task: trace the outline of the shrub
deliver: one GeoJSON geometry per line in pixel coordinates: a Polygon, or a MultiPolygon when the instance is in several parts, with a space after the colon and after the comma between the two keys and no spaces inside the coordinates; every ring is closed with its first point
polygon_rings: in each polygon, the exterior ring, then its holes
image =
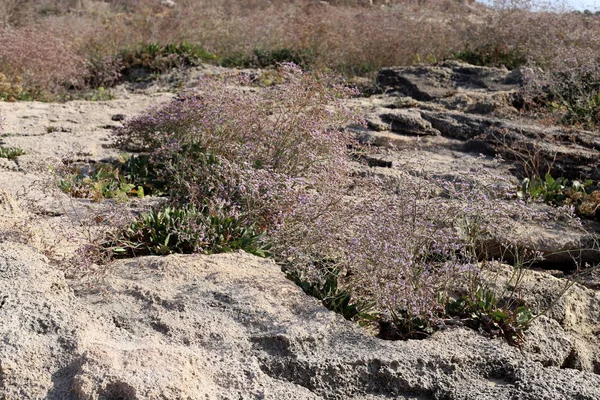
{"type": "Polygon", "coordinates": [[[122,81],[124,68],[123,61],[120,57],[116,57],[107,55],[103,56],[97,55],[93,55],[89,57],[88,71],[85,80],[87,85],[92,88],[103,88],[115,86],[122,81]]]}
{"type": "Polygon", "coordinates": [[[185,42],[178,44],[172,44],[162,45],[158,43],[152,43],[140,45],[137,49],[130,51],[124,51],[118,56],[121,61],[122,69],[121,74],[130,79],[135,79],[135,73],[139,74],[141,71],[148,74],[160,74],[177,67],[196,66],[205,61],[213,60],[215,56],[198,46],[185,42]]]}
{"type": "Polygon", "coordinates": [[[84,58],[74,52],[74,48],[69,41],[62,38],[63,33],[51,27],[45,26],[34,26],[19,28],[8,28],[0,26],[0,40],[3,44],[0,48],[0,72],[3,76],[0,91],[0,97],[8,99],[47,99],[54,94],[63,92],[70,87],[78,87],[83,85],[86,72],[86,62],[84,58]]]}
{"type": "Polygon", "coordinates": [[[253,89],[242,89],[234,84],[250,85],[246,76],[228,76],[218,80],[206,79],[200,82],[201,92],[184,94],[170,104],[153,110],[142,116],[131,120],[117,133],[117,142],[123,149],[134,148],[150,154],[150,164],[155,165],[161,180],[169,183],[169,194],[175,198],[201,205],[208,199],[239,209],[256,219],[259,226],[268,226],[289,210],[293,201],[294,186],[320,186],[320,177],[347,168],[348,163],[345,158],[347,138],[335,125],[351,117],[341,105],[337,96],[350,95],[352,91],[340,85],[329,88],[326,78],[304,73],[294,66],[286,65],[280,68],[284,83],[253,89]]]}
{"type": "Polygon", "coordinates": [[[600,121],[600,68],[595,61],[592,63],[578,66],[569,65],[565,67],[537,75],[535,80],[530,83],[524,90],[524,94],[528,107],[533,110],[542,109],[557,115],[557,119],[564,124],[581,126],[588,129],[596,129],[600,121]]]}
{"type": "Polygon", "coordinates": [[[327,5],[306,0],[290,2],[259,0],[249,2],[182,0],[172,9],[152,0],[134,0],[103,2],[101,8],[90,4],[75,12],[69,12],[67,1],[35,2],[28,0],[7,0],[8,11],[0,16],[13,21],[2,25],[18,33],[14,37],[3,34],[2,39],[11,60],[11,71],[3,71],[13,85],[21,75],[26,92],[33,92],[33,97],[40,97],[39,91],[51,93],[61,88],[63,81],[79,87],[85,80],[92,87],[109,87],[120,79],[123,72],[135,80],[134,69],[145,68],[149,74],[162,72],[173,66],[193,65],[199,61],[220,61],[229,66],[270,66],[277,62],[290,61],[311,69],[332,70],[348,75],[372,73],[383,67],[444,60],[456,54],[461,58],[480,64],[505,65],[511,69],[526,60],[545,69],[556,69],[575,59],[578,64],[595,56],[600,48],[600,18],[564,13],[541,7],[535,12],[519,6],[489,8],[461,3],[432,0],[425,4],[407,0],[390,1],[386,7],[366,7],[358,2],[331,2],[327,5]],[[75,74],[59,74],[65,77],[76,77],[75,82],[62,78],[50,78],[74,65],[74,60],[85,65],[75,74]],[[45,49],[40,47],[41,34],[37,33],[34,38],[23,40],[26,30],[42,31],[49,40],[45,49]],[[54,60],[48,64],[60,66],[55,70],[47,69],[45,60],[54,60]],[[47,71],[31,73],[31,64],[47,71]]]}
{"type": "Polygon", "coordinates": [[[221,65],[225,67],[239,67],[244,68],[259,67],[257,68],[273,67],[281,63],[293,63],[304,68],[310,67],[314,62],[314,56],[307,50],[297,50],[286,48],[280,48],[271,50],[255,49],[251,55],[240,53],[234,54],[226,57],[221,61],[221,65]]]}
{"type": "MultiPolygon", "coordinates": [[[[340,103],[340,98],[356,93],[322,75],[304,73],[296,66],[288,64],[280,67],[277,72],[279,79],[267,86],[253,82],[245,75],[229,75],[218,78],[206,78],[200,82],[200,91],[185,93],[171,103],[151,110],[142,116],[130,120],[116,132],[117,143],[123,149],[136,149],[143,152],[129,166],[129,178],[133,180],[150,176],[170,195],[176,211],[175,228],[159,229],[164,236],[157,235],[161,241],[175,231],[186,230],[187,235],[197,235],[190,245],[180,246],[167,241],[168,251],[196,250],[208,252],[239,248],[258,254],[266,253],[262,235],[273,230],[294,212],[295,205],[306,191],[325,191],[335,177],[347,179],[349,164],[346,156],[349,139],[337,125],[354,117],[340,103]],[[193,220],[183,228],[178,221],[193,220]],[[194,208],[181,211],[181,204],[194,208]]],[[[138,222],[147,225],[174,213],[170,208],[168,214],[158,210],[138,222]]],[[[151,234],[138,237],[140,245],[145,248],[151,234]]],[[[131,242],[134,236],[126,234],[126,242],[131,242]]],[[[126,230],[138,232],[141,228],[137,226],[126,230]]],[[[137,254],[139,248],[129,245],[137,254]]]]}
{"type": "Polygon", "coordinates": [[[471,64],[480,66],[501,67],[503,66],[511,70],[527,64],[527,59],[523,53],[517,48],[510,49],[497,45],[499,44],[491,45],[487,44],[476,48],[460,51],[454,54],[453,58],[464,61],[471,64]]]}

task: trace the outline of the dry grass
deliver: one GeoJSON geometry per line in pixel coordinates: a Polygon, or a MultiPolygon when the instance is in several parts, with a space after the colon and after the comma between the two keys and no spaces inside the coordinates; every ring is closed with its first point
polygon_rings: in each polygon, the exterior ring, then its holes
{"type": "Polygon", "coordinates": [[[3,84],[0,88],[0,99],[8,93],[3,93],[2,87],[10,87],[9,99],[46,98],[51,93],[55,93],[66,87],[73,87],[80,86],[86,73],[86,60],[85,55],[76,53],[72,41],[65,32],[52,26],[42,25],[35,25],[17,28],[0,27],[0,68],[3,84]]]}
{"type": "Polygon", "coordinates": [[[44,0],[2,0],[0,6],[0,42],[8,44],[0,50],[0,71],[11,80],[23,79],[23,90],[35,96],[41,92],[56,92],[65,87],[80,85],[88,72],[84,60],[117,58],[123,51],[137,48],[140,44],[159,43],[191,43],[217,55],[217,60],[248,57],[256,49],[267,51],[286,49],[300,55],[311,68],[334,70],[349,75],[367,75],[387,66],[439,61],[451,57],[459,51],[477,52],[486,46],[504,54],[519,53],[530,63],[546,68],[559,68],[594,61],[600,49],[600,16],[550,11],[532,12],[515,6],[514,2],[498,4],[496,8],[489,8],[476,3],[453,0],[381,0],[377,1],[355,0],[322,2],[307,0],[176,0],[172,7],[159,0],[44,0]]]}

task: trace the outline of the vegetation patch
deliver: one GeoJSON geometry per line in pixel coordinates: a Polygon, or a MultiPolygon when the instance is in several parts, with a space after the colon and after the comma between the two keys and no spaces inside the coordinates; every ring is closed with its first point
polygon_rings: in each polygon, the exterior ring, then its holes
{"type": "Polygon", "coordinates": [[[13,147],[0,147],[0,158],[6,158],[10,160],[14,160],[15,159],[19,156],[26,154],[25,151],[19,148],[13,147]]]}
{"type": "Polygon", "coordinates": [[[576,213],[581,217],[598,219],[600,216],[600,191],[599,186],[594,184],[594,181],[588,180],[581,182],[576,180],[570,181],[561,177],[555,179],[548,172],[543,179],[539,177],[530,178],[526,178],[522,181],[521,186],[517,192],[517,197],[529,200],[540,200],[555,206],[562,206],[567,205],[574,206],[576,213]]]}
{"type": "Polygon", "coordinates": [[[596,130],[600,121],[600,68],[595,61],[591,60],[585,64],[564,67],[538,74],[535,79],[524,89],[524,95],[526,102],[525,107],[532,111],[542,111],[554,116],[560,123],[592,130],[596,130]]]}
{"type": "MultiPolygon", "coordinates": [[[[304,278],[299,270],[292,270],[287,272],[287,277],[303,289],[305,293],[322,301],[322,304],[327,308],[342,315],[345,319],[357,321],[362,324],[366,324],[377,320],[378,316],[374,312],[375,305],[359,298],[354,298],[349,290],[342,288],[340,284],[340,271],[333,267],[329,266],[317,267],[321,272],[320,279],[310,278],[304,278]]],[[[322,264],[327,265],[326,260],[322,264]]]]}
{"type": "Polygon", "coordinates": [[[533,318],[532,312],[530,308],[524,305],[517,306],[505,303],[497,298],[494,292],[479,286],[472,295],[450,300],[446,305],[446,315],[455,318],[453,322],[460,321],[460,323],[471,328],[490,335],[504,338],[508,343],[518,346],[522,344],[524,340],[524,332],[528,327],[533,318]]]}
{"type": "Polygon", "coordinates": [[[116,234],[102,245],[117,257],[128,257],[146,255],[164,255],[174,253],[203,253],[207,254],[242,250],[258,256],[265,257],[268,253],[268,246],[262,240],[263,234],[257,231],[253,225],[248,225],[233,215],[224,215],[221,210],[215,211],[207,208],[199,209],[193,206],[179,207],[164,206],[143,214],[130,224],[116,234]]]}
{"type": "Polygon", "coordinates": [[[271,50],[259,49],[255,49],[251,54],[237,53],[223,58],[221,65],[225,67],[252,68],[259,68],[274,67],[278,64],[283,63],[293,63],[306,69],[313,64],[314,56],[310,50],[295,50],[287,48],[280,48],[271,50]]]}
{"type": "Polygon", "coordinates": [[[463,61],[474,65],[490,67],[505,67],[511,70],[515,69],[521,66],[526,65],[528,61],[526,56],[518,47],[510,48],[497,44],[487,44],[476,48],[460,51],[454,54],[452,58],[463,61]]]}
{"type": "Polygon", "coordinates": [[[358,93],[339,80],[320,73],[308,72],[290,63],[277,68],[268,83],[244,74],[233,73],[201,79],[198,90],[182,93],[175,99],[129,120],[115,132],[116,145],[125,151],[137,151],[127,167],[124,159],[118,174],[116,189],[151,181],[157,190],[168,196],[168,203],[152,210],[123,225],[101,239],[101,251],[114,257],[129,257],[147,254],[200,253],[242,250],[262,256],[271,255],[304,290],[349,319],[378,324],[381,337],[393,339],[424,338],[451,319],[518,344],[529,317],[528,308],[513,308],[495,291],[478,289],[485,286],[485,267],[479,261],[492,234],[510,223],[514,210],[507,208],[489,191],[470,180],[445,180],[408,174],[392,179],[371,174],[366,167],[359,174],[350,154],[361,147],[339,126],[360,120],[340,100],[358,93]]]}
{"type": "Polygon", "coordinates": [[[105,199],[124,199],[128,196],[143,197],[150,194],[159,195],[163,193],[164,187],[163,183],[158,180],[155,172],[148,161],[148,156],[141,155],[126,155],[113,163],[85,165],[75,165],[68,160],[64,160],[62,165],[58,170],[58,187],[64,192],[76,198],[88,198],[98,201],[105,199]]]}
{"type": "MultiPolygon", "coordinates": [[[[458,2],[429,1],[426,5],[397,0],[386,1],[385,7],[365,7],[363,2],[336,2],[326,5],[307,0],[292,2],[274,2],[266,0],[238,3],[202,0],[179,3],[173,8],[156,2],[129,0],[105,2],[103,12],[84,4],[76,13],[66,0],[61,0],[49,7],[30,0],[0,14],[0,42],[5,43],[0,52],[0,70],[11,87],[0,96],[12,99],[47,99],[72,97],[81,90],[108,88],[126,79],[134,81],[148,79],[171,68],[191,66],[204,62],[241,67],[263,67],[282,62],[292,62],[312,70],[333,71],[348,75],[366,75],[385,67],[437,61],[455,57],[478,65],[505,66],[512,69],[526,62],[549,71],[567,70],[582,65],[597,53],[597,38],[600,31],[600,17],[586,14],[532,11],[527,1],[507,7],[499,2],[494,9],[479,8],[476,18],[470,5],[458,2]]],[[[580,103],[584,109],[591,105],[580,103]]]]}
{"type": "Polygon", "coordinates": [[[144,74],[160,74],[172,69],[200,65],[201,63],[214,60],[216,56],[198,46],[185,42],[177,44],[168,44],[164,45],[157,43],[153,43],[141,45],[134,50],[120,52],[119,58],[122,66],[121,74],[127,79],[130,80],[142,79],[144,74]]]}

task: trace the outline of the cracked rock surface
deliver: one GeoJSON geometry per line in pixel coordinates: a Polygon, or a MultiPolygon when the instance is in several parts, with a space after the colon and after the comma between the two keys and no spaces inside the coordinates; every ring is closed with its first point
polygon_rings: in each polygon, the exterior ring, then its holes
{"type": "Polygon", "coordinates": [[[93,286],[69,282],[40,255],[23,245],[1,244],[0,292],[9,296],[1,311],[0,388],[6,399],[94,399],[258,399],[492,399],[503,398],[536,399],[597,399],[600,395],[600,376],[592,372],[566,368],[576,340],[562,329],[554,319],[542,318],[530,332],[531,348],[519,350],[498,339],[489,339],[464,327],[438,332],[425,341],[381,341],[356,325],[331,312],[286,279],[275,263],[242,253],[207,256],[184,256],[150,257],[114,262],[93,286]]]}
{"type": "MultiPolygon", "coordinates": [[[[523,299],[536,312],[546,312],[533,322],[522,349],[459,326],[437,332],[424,341],[385,341],[374,337],[372,332],[328,310],[287,279],[275,263],[240,252],[234,254],[149,257],[116,261],[83,274],[69,275],[44,255],[51,240],[66,254],[70,253],[68,230],[75,216],[92,215],[112,203],[95,203],[47,190],[48,165],[69,153],[82,162],[95,163],[118,155],[109,145],[111,128],[146,108],[173,98],[166,88],[144,92],[127,92],[111,102],[29,103],[0,103],[0,114],[6,117],[0,144],[24,148],[26,155],[0,165],[0,398],[65,400],[220,399],[457,399],[594,400],[600,398],[600,294],[592,284],[575,284],[564,293],[566,281],[544,272],[531,271],[521,288],[523,299]]],[[[373,144],[373,172],[389,179],[403,179],[404,174],[454,178],[467,176],[500,193],[519,183],[513,161],[495,161],[491,155],[500,149],[490,136],[502,130],[508,143],[539,142],[543,149],[558,149],[556,167],[572,176],[594,173],[598,167],[598,135],[583,131],[567,132],[562,128],[541,126],[521,121],[511,104],[512,94],[531,71],[508,71],[449,63],[434,67],[395,68],[383,72],[378,84],[387,86],[386,93],[350,101],[367,118],[368,126],[353,128],[360,139],[373,144]],[[483,167],[493,169],[497,178],[474,173],[483,167]]],[[[594,239],[594,226],[582,231],[565,226],[539,227],[519,224],[504,235],[522,231],[531,247],[568,250],[594,239]]],[[[511,267],[499,265],[492,279],[500,286],[511,278],[511,267]]],[[[119,206],[133,212],[147,198],[119,206]]],[[[590,261],[597,261],[597,253],[589,253],[590,261]]],[[[553,266],[567,262],[558,258],[553,266]]]]}

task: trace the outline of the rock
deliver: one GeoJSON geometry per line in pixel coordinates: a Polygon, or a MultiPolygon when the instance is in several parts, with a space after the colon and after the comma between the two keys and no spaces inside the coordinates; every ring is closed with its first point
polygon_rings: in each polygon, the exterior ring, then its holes
{"type": "Polygon", "coordinates": [[[124,114],[115,114],[111,116],[111,120],[114,121],[118,122],[123,121],[127,118],[126,117],[124,114]]]}
{"type": "Polygon", "coordinates": [[[515,74],[511,75],[507,69],[474,66],[456,61],[447,61],[438,66],[429,66],[423,65],[411,67],[403,67],[385,68],[380,71],[377,77],[377,85],[388,92],[408,96],[420,101],[430,101],[451,96],[458,92],[471,91],[506,91],[516,89],[518,78],[515,74]]]}
{"type": "Polygon", "coordinates": [[[433,135],[438,135],[441,133],[432,127],[431,123],[421,117],[419,110],[415,109],[398,109],[394,110],[384,109],[380,109],[365,118],[368,127],[376,131],[390,131],[402,134],[422,136],[433,135]]]}
{"type": "Polygon", "coordinates": [[[419,111],[414,109],[405,109],[403,110],[395,110],[382,115],[383,121],[390,121],[390,130],[395,132],[413,135],[438,135],[441,133],[432,127],[431,123],[423,119],[419,111]]]}
{"type": "MultiPolygon", "coordinates": [[[[513,160],[537,158],[536,162],[543,167],[550,168],[550,173],[556,177],[564,177],[570,179],[600,179],[600,139],[590,132],[582,131],[566,131],[560,128],[549,128],[533,126],[528,124],[508,121],[498,118],[460,113],[462,112],[421,110],[420,115],[426,120],[430,122],[433,128],[438,130],[442,135],[467,141],[486,141],[491,145],[496,153],[513,160]]],[[[543,169],[542,175],[547,171],[543,169]]]]}
{"type": "MultiPolygon", "coordinates": [[[[519,255],[514,255],[503,246],[507,243],[519,246],[520,251],[539,252],[543,253],[543,260],[535,263],[536,266],[565,271],[572,271],[581,267],[586,264],[595,265],[600,261],[600,250],[598,246],[598,238],[600,234],[600,224],[592,221],[586,221],[585,228],[566,221],[556,221],[548,222],[523,219],[507,222],[495,232],[493,237],[486,242],[486,247],[489,256],[496,258],[503,258],[506,262],[513,263],[519,262],[519,255]]],[[[536,207],[531,206],[532,212],[545,213],[553,213],[552,206],[541,204],[536,207]]],[[[513,210],[517,215],[523,213],[524,210],[513,210]]]]}
{"type": "Polygon", "coordinates": [[[534,77],[535,73],[533,69],[526,67],[521,67],[517,68],[512,71],[506,75],[504,79],[504,83],[510,85],[516,85],[523,86],[530,82],[534,77]]]}
{"type": "Polygon", "coordinates": [[[562,367],[565,363],[571,354],[574,346],[574,339],[565,333],[563,329],[557,321],[542,315],[536,319],[525,333],[525,342],[522,348],[529,353],[532,360],[537,361],[546,366],[562,367]]]}
{"type": "MultiPolygon", "coordinates": [[[[43,258],[27,247],[5,243],[0,245],[0,292],[9,296],[2,312],[0,359],[0,394],[9,399],[99,399],[103,398],[144,399],[172,398],[245,399],[370,399],[427,397],[432,398],[490,399],[503,398],[538,399],[598,398],[600,394],[600,376],[587,372],[557,369],[554,365],[565,355],[569,341],[558,328],[550,335],[544,325],[557,326],[550,319],[540,319],[540,330],[547,333],[540,343],[538,353],[522,352],[499,340],[490,340],[473,331],[461,328],[439,332],[422,341],[393,342],[377,339],[356,325],[329,311],[285,278],[275,263],[242,253],[207,256],[182,256],[150,257],[119,261],[107,266],[102,279],[69,283],[43,258]]],[[[541,336],[533,328],[529,340],[534,342],[541,336]]]]}
{"type": "Polygon", "coordinates": [[[160,4],[164,6],[169,8],[173,8],[176,7],[176,3],[172,0],[161,0],[160,4]]]}
{"type": "Polygon", "coordinates": [[[1,321],[0,332],[2,339],[0,350],[0,395],[8,399],[63,398],[68,389],[61,381],[60,377],[63,373],[68,377],[68,367],[77,356],[75,349],[78,335],[82,327],[78,311],[74,305],[74,297],[61,273],[50,267],[44,258],[25,246],[0,244],[0,294],[7,297],[4,305],[0,310],[1,321]]]}
{"type": "MultiPolygon", "coordinates": [[[[387,101],[380,95],[373,104],[380,107],[387,103],[388,108],[395,107],[392,98],[405,95],[422,103],[409,110],[394,110],[391,114],[400,119],[395,130],[399,133],[431,132],[466,141],[488,142],[491,146],[490,150],[512,160],[536,157],[542,171],[537,172],[543,175],[548,167],[553,176],[571,179],[587,179],[600,180],[600,139],[597,134],[580,130],[537,126],[530,122],[513,121],[505,116],[517,115],[512,105],[517,89],[533,77],[534,72],[531,68],[522,67],[512,71],[496,68],[474,66],[456,61],[447,61],[438,66],[424,66],[385,68],[380,71],[377,78],[377,84],[386,91],[387,101]],[[429,123],[423,126],[422,119],[429,123]]],[[[386,124],[394,120],[390,118],[390,113],[377,109],[375,117],[372,111],[367,119],[370,128],[378,131],[389,129],[386,124]]]]}

